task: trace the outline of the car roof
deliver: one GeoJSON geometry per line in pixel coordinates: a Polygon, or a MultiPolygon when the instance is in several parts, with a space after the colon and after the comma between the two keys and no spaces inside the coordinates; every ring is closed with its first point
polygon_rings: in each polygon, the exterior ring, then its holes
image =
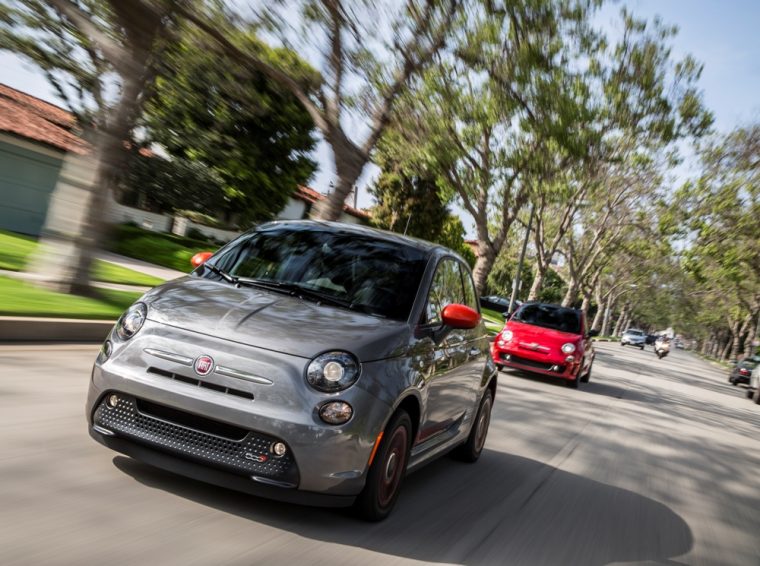
{"type": "Polygon", "coordinates": [[[317,230],[336,233],[340,232],[378,239],[413,248],[427,253],[444,252],[463,259],[452,250],[444,246],[424,240],[358,224],[327,221],[301,220],[271,221],[260,225],[250,231],[263,231],[283,227],[287,227],[296,230],[317,230]]]}

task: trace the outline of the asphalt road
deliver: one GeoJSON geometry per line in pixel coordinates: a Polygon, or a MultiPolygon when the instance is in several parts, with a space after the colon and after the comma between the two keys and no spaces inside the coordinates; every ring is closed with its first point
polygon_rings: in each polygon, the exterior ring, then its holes
{"type": "Polygon", "coordinates": [[[600,344],[591,383],[576,392],[552,381],[502,372],[486,450],[478,464],[467,465],[444,458],[408,477],[394,514],[382,524],[368,524],[355,520],[349,513],[275,503],[177,477],[112,453],[87,437],[83,409],[90,367],[97,348],[90,346],[0,347],[0,564],[215,564],[297,564],[364,565],[409,563],[595,565],[618,563],[760,565],[760,409],[744,397],[744,390],[727,385],[724,373],[680,350],[660,362],[651,352],[600,344]]]}

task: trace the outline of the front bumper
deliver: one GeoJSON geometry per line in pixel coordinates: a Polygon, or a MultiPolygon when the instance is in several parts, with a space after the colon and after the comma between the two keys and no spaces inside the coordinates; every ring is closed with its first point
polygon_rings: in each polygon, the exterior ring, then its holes
{"type": "Polygon", "coordinates": [[[567,356],[554,356],[523,350],[516,350],[500,347],[494,342],[491,348],[491,353],[493,360],[496,364],[538,374],[563,378],[569,380],[575,379],[580,365],[580,359],[576,355],[572,362],[567,361],[567,356]]]}
{"type": "Polygon", "coordinates": [[[276,487],[252,481],[245,477],[180,458],[116,436],[105,435],[90,427],[89,433],[92,438],[101,444],[115,451],[129,456],[135,459],[164,470],[200,481],[256,496],[292,503],[325,507],[347,507],[352,505],[355,500],[355,496],[330,495],[276,487]]]}
{"type": "Polygon", "coordinates": [[[189,332],[148,321],[138,335],[125,344],[116,344],[109,360],[94,365],[89,391],[86,412],[92,436],[104,445],[167,469],[202,479],[196,469],[203,468],[220,483],[241,491],[277,498],[307,503],[318,495],[334,496],[348,504],[363,489],[370,452],[391,411],[391,406],[367,390],[374,382],[375,364],[366,364],[359,382],[348,390],[335,394],[323,394],[309,388],[302,375],[308,360],[189,332]],[[229,367],[267,378],[268,385],[215,373],[199,379],[189,367],[147,354],[145,349],[171,352],[192,358],[205,354],[211,356],[219,366],[229,367]],[[348,402],[354,409],[354,417],[344,425],[327,425],[318,417],[318,408],[329,399],[348,402]],[[129,412],[118,423],[104,421],[101,404],[113,392],[135,406],[122,407],[129,412]],[[267,468],[274,465],[269,449],[273,441],[284,442],[292,459],[292,465],[279,473],[267,468]],[[237,437],[217,433],[187,420],[193,418],[212,421],[222,427],[231,427],[243,432],[237,437]],[[165,408],[171,414],[156,415],[155,406],[165,408]],[[151,410],[143,411],[136,400],[150,404],[151,410]],[[187,439],[194,435],[205,435],[195,437],[196,442],[188,444],[187,439]],[[133,424],[139,415],[141,426],[136,428],[133,424]],[[162,423],[148,422],[143,419],[156,418],[162,423]],[[172,413],[187,415],[177,420],[172,413]],[[263,462],[257,462],[263,454],[268,458],[263,462]]]}

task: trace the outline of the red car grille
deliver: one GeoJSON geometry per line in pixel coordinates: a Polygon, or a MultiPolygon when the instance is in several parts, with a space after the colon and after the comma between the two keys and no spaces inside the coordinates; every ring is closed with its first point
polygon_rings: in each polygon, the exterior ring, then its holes
{"type": "MultiPolygon", "coordinates": [[[[501,358],[506,361],[528,367],[539,369],[546,371],[550,371],[556,364],[548,363],[534,360],[514,355],[502,353],[501,358]],[[505,360],[507,356],[509,356],[509,360],[505,360]]],[[[565,366],[563,365],[559,365],[555,372],[560,373],[564,372],[565,366]]]]}

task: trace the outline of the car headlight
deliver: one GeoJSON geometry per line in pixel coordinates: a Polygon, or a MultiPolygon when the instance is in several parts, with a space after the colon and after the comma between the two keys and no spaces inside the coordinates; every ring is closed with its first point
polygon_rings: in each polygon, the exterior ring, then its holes
{"type": "Polygon", "coordinates": [[[314,388],[322,392],[335,392],[344,390],[353,385],[357,380],[360,374],[361,366],[354,356],[347,352],[341,351],[332,351],[320,355],[313,359],[308,366],[306,375],[308,383],[314,388]]]}
{"type": "Polygon", "coordinates": [[[572,343],[566,343],[562,345],[561,349],[563,353],[567,354],[571,354],[576,351],[576,346],[572,343]]]}
{"type": "Polygon", "coordinates": [[[501,341],[505,342],[509,342],[512,340],[513,336],[513,332],[509,330],[504,330],[501,334],[501,341]]]}
{"type": "Polygon", "coordinates": [[[147,317],[147,306],[143,303],[138,302],[134,304],[125,311],[116,323],[115,330],[116,336],[122,340],[128,340],[134,336],[142,327],[147,317]]]}

